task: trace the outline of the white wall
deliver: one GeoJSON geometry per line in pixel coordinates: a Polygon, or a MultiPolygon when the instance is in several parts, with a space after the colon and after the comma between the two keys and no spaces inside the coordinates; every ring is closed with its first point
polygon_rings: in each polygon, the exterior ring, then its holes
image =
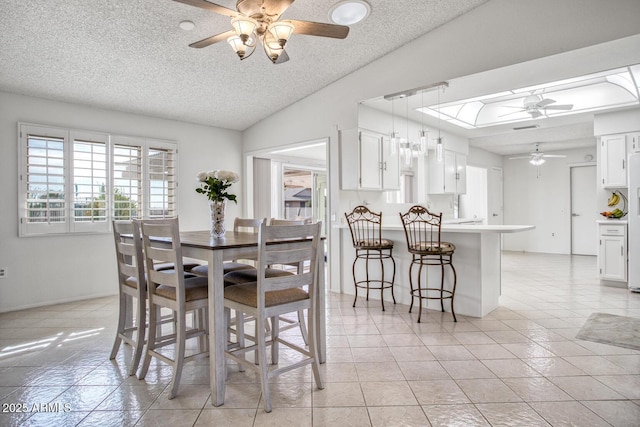
{"type": "Polygon", "coordinates": [[[585,155],[596,157],[595,137],[593,147],[572,150],[554,151],[553,154],[565,154],[566,158],[550,158],[538,168],[529,164],[527,159],[504,160],[504,212],[505,224],[533,224],[537,229],[524,233],[504,234],[503,239],[503,248],[507,250],[568,254],[571,250],[570,173],[570,164],[585,163],[585,155]]]}
{"type": "MultiPolygon", "coordinates": [[[[3,184],[0,188],[0,247],[0,267],[7,267],[8,277],[0,280],[0,312],[57,302],[117,293],[116,269],[112,234],[34,237],[18,238],[18,184],[17,180],[18,148],[17,121],[177,141],[179,153],[178,177],[179,181],[178,202],[181,229],[208,229],[208,205],[205,197],[196,193],[196,176],[199,171],[223,168],[240,171],[242,143],[240,132],[94,108],[0,92],[0,179],[3,184]]],[[[239,205],[229,204],[228,215],[231,219],[242,212],[242,185],[235,185],[233,189],[240,201],[239,205]]]]}

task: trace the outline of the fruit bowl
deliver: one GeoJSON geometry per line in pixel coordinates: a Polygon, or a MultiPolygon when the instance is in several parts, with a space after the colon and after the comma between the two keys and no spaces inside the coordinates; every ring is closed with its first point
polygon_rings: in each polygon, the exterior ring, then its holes
{"type": "Polygon", "coordinates": [[[609,211],[604,211],[599,213],[607,219],[618,219],[622,218],[627,215],[627,198],[622,193],[617,191],[613,191],[607,202],[609,207],[616,207],[621,200],[623,203],[623,209],[616,208],[609,211]]]}

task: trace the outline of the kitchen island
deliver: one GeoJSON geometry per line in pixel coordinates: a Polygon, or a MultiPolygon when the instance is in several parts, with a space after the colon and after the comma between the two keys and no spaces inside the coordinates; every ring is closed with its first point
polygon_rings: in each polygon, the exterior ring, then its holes
{"type": "MultiPolygon", "coordinates": [[[[523,232],[534,229],[534,225],[492,225],[443,223],[441,230],[441,240],[453,243],[457,247],[453,256],[453,262],[457,275],[457,284],[454,305],[456,314],[474,317],[484,317],[498,307],[501,290],[501,234],[523,232]]],[[[408,251],[402,224],[382,224],[382,237],[394,241],[393,257],[396,263],[396,272],[394,290],[397,303],[410,304],[409,268],[412,257],[408,251]]],[[[342,255],[341,259],[342,293],[354,294],[352,267],[355,254],[348,225],[341,225],[341,245],[342,255]]],[[[429,267],[428,272],[428,282],[439,286],[440,267],[429,267]]],[[[453,276],[450,267],[445,267],[445,287],[450,289],[453,276]]],[[[422,301],[428,308],[440,310],[440,302],[434,300],[422,301]]],[[[369,268],[373,278],[379,272],[379,263],[370,261],[369,268]]],[[[364,277],[364,262],[358,262],[356,266],[356,274],[360,277],[364,277]]],[[[380,300],[380,291],[370,291],[370,299],[380,300]]],[[[390,291],[386,290],[384,298],[386,302],[391,300],[390,291]]],[[[450,311],[449,303],[445,301],[445,310],[450,311]]],[[[389,263],[384,268],[389,271],[389,263]]]]}

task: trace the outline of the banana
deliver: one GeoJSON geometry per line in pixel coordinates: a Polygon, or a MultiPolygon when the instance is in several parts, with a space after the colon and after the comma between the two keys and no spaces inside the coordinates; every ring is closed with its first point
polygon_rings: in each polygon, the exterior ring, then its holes
{"type": "Polygon", "coordinates": [[[619,202],[620,201],[620,197],[618,193],[617,192],[613,192],[611,197],[608,200],[608,206],[613,207],[611,206],[616,206],[619,202]]]}

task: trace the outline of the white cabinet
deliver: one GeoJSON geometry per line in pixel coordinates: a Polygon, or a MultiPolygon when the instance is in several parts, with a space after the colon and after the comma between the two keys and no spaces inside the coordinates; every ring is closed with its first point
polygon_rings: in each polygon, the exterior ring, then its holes
{"type": "Polygon", "coordinates": [[[627,135],[627,145],[630,151],[631,152],[636,153],[640,152],[640,132],[636,132],[628,134],[627,135]]]}
{"type": "Polygon", "coordinates": [[[623,281],[627,281],[627,224],[622,222],[616,223],[612,221],[606,222],[607,221],[599,222],[599,241],[598,264],[599,278],[604,280],[623,281]]]}
{"type": "Polygon", "coordinates": [[[600,141],[601,155],[600,160],[601,184],[603,188],[623,188],[627,186],[627,179],[626,158],[627,154],[626,147],[626,134],[618,134],[616,135],[610,135],[602,136],[600,141]]]}
{"type": "Polygon", "coordinates": [[[447,150],[445,150],[443,156],[443,160],[439,163],[434,155],[429,156],[429,194],[466,194],[466,155],[447,150]]]}
{"type": "Polygon", "coordinates": [[[400,176],[399,155],[397,151],[392,152],[389,136],[366,130],[350,129],[340,131],[341,157],[341,186],[343,190],[398,190],[400,186],[400,176]]]}

